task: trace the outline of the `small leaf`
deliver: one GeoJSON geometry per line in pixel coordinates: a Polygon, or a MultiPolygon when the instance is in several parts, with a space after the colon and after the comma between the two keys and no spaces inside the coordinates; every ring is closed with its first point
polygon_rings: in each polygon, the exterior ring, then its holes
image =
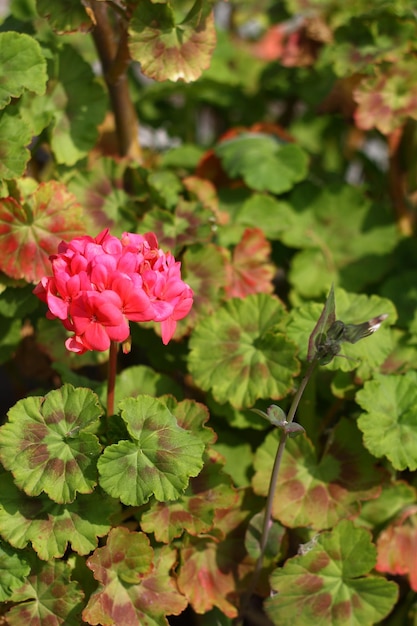
{"type": "Polygon", "coordinates": [[[184,19],[176,15],[174,3],[154,3],[149,0],[141,0],[140,6],[136,9],[130,22],[129,34],[130,38],[129,47],[133,59],[140,62],[142,71],[150,78],[160,81],[166,80],[190,82],[196,80],[209,65],[216,41],[216,36],[212,11],[209,3],[204,3],[200,0],[196,0],[188,14],[184,19]]]}
{"type": "Polygon", "coordinates": [[[26,90],[39,94],[44,93],[47,79],[46,62],[39,44],[34,38],[26,34],[9,31],[0,33],[0,109],[4,108],[13,98],[17,98],[26,90]]]}
{"type": "Polygon", "coordinates": [[[83,594],[77,582],[71,581],[71,570],[66,562],[56,560],[48,563],[36,561],[25,584],[13,593],[12,600],[15,604],[7,614],[7,623],[11,626],[21,626],[25,624],[32,626],[43,626],[47,624],[54,626],[59,626],[63,624],[70,626],[79,626],[81,612],[83,604],[83,594]]]}
{"type": "Polygon", "coordinates": [[[265,608],[272,622],[278,626],[309,626],[313,623],[330,624],[334,626],[346,626],[347,623],[364,626],[371,626],[385,617],[391,611],[398,597],[398,589],[394,582],[387,582],[384,578],[368,575],[375,564],[375,548],[367,531],[356,527],[349,521],[342,521],[332,531],[321,534],[315,546],[305,554],[288,559],[282,568],[276,569],[271,576],[272,589],[277,593],[266,601],[265,608]]]}
{"type": "Polygon", "coordinates": [[[176,552],[167,546],[155,551],[150,547],[148,538],[143,533],[131,532],[123,526],[110,531],[106,547],[97,549],[86,563],[100,584],[98,590],[92,594],[86,607],[83,612],[83,620],[90,624],[116,624],[120,626],[142,625],[157,626],[167,625],[164,615],[178,615],[186,608],[186,599],[179,594],[170,572],[176,561],[176,552]]]}
{"type": "Polygon", "coordinates": [[[252,406],[258,398],[280,399],[292,388],[292,379],[298,372],[298,364],[295,357],[295,347],[280,330],[286,315],[285,309],[278,299],[266,294],[254,294],[242,300],[234,299],[228,302],[209,317],[204,318],[197,326],[193,333],[190,343],[189,368],[197,384],[204,390],[210,390],[218,403],[228,402],[237,408],[252,406]]]}
{"type": "Polygon", "coordinates": [[[308,159],[304,151],[298,146],[294,144],[284,144],[271,135],[260,133],[254,133],[244,132],[233,138],[223,141],[216,146],[215,153],[221,160],[226,171],[231,178],[241,177],[250,188],[259,191],[269,191],[275,194],[281,194],[288,191],[306,176],[308,159]]]}
{"type": "Polygon", "coordinates": [[[274,265],[270,262],[271,246],[261,229],[257,228],[246,228],[241,239],[234,249],[231,262],[226,267],[228,276],[226,287],[226,296],[229,298],[237,297],[242,298],[254,293],[272,293],[274,289],[272,282],[276,271],[274,265]]]}
{"type": "Polygon", "coordinates": [[[81,1],[82,0],[68,0],[64,3],[58,3],[53,0],[36,0],[36,4],[37,10],[40,16],[47,18],[54,31],[58,33],[86,32],[90,30],[93,25],[91,19],[81,1]]]}
{"type": "Polygon", "coordinates": [[[265,412],[255,408],[251,409],[251,411],[256,413],[265,419],[273,425],[277,427],[281,428],[286,421],[286,415],[284,411],[280,407],[276,405],[271,405],[267,410],[267,412],[265,412]]]}
{"type": "Polygon", "coordinates": [[[101,413],[97,396],[88,389],[75,389],[69,385],[65,385],[60,389],[52,391],[44,397],[29,397],[18,402],[8,413],[9,421],[0,428],[0,458],[4,466],[13,473],[17,485],[29,495],[36,496],[45,491],[53,501],[60,503],[73,502],[77,493],[91,493],[96,483],[96,462],[101,448],[96,436],[87,431],[97,424],[101,413]]]}
{"type": "Polygon", "coordinates": [[[63,184],[51,181],[47,183],[41,183],[33,193],[19,202],[12,198],[0,198],[0,269],[9,276],[16,279],[24,278],[27,282],[36,282],[46,275],[51,275],[51,267],[48,256],[56,253],[59,244],[63,239],[68,241],[74,237],[85,234],[85,224],[82,218],[82,209],[73,195],[69,193],[63,184]]]}
{"type": "Polygon", "coordinates": [[[360,415],[358,425],[364,436],[364,443],[367,449],[376,457],[386,456],[397,470],[406,470],[415,471],[417,467],[417,425],[415,417],[417,409],[417,374],[413,370],[403,375],[376,375],[374,380],[366,382],[363,389],[359,390],[356,396],[356,402],[367,412],[360,415]]]}
{"type": "Polygon", "coordinates": [[[98,465],[101,485],[106,492],[128,505],[139,505],[147,502],[152,494],[158,501],[176,500],[187,486],[191,476],[197,476],[203,465],[202,455],[205,447],[203,442],[191,432],[179,426],[175,417],[162,401],[146,396],[139,396],[135,398],[128,398],[121,403],[122,417],[134,441],[123,441],[107,447],[100,459],[98,465]]]}
{"type": "MultiPolygon", "coordinates": [[[[322,338],[326,336],[329,329],[336,320],[335,300],[333,283],[332,285],[322,311],[316,325],[313,330],[309,338],[308,347],[307,360],[312,361],[318,354],[320,350],[320,346],[323,340],[322,338]]],[[[321,355],[319,356],[321,363],[323,358],[326,358],[326,355],[321,355]]],[[[335,355],[328,354],[333,358],[335,355]]]]}

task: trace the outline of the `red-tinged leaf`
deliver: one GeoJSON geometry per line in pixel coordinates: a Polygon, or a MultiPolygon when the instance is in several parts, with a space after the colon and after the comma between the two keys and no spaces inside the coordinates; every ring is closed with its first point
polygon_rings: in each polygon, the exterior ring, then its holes
{"type": "Polygon", "coordinates": [[[310,626],[314,624],[337,626],[373,626],[389,614],[398,598],[398,589],[395,583],[387,581],[383,577],[368,575],[375,563],[375,547],[372,543],[370,533],[362,528],[356,528],[351,521],[343,520],[330,532],[325,532],[305,546],[299,555],[287,560],[285,564],[274,571],[271,578],[272,589],[276,592],[267,599],[265,605],[267,613],[273,624],[281,626],[310,626]]]}
{"type": "Polygon", "coordinates": [[[170,614],[179,614],[185,609],[186,600],[178,591],[171,572],[176,560],[176,552],[167,546],[154,552],[150,546],[149,541],[143,533],[131,532],[122,526],[110,532],[106,546],[97,550],[88,560],[87,565],[94,571],[94,576],[100,583],[99,589],[92,595],[83,613],[83,620],[92,625],[142,626],[168,623],[163,616],[170,614]]]}
{"type": "Polygon", "coordinates": [[[376,571],[387,573],[394,575],[408,575],[411,588],[417,592],[417,505],[407,509],[387,528],[379,535],[377,542],[377,551],[378,555],[376,567],[376,571]]]}
{"type": "Polygon", "coordinates": [[[51,274],[51,267],[48,259],[50,255],[56,253],[59,243],[63,240],[68,241],[77,236],[85,234],[85,223],[83,219],[82,209],[73,195],[69,193],[63,184],[52,181],[40,184],[36,190],[26,198],[22,198],[20,202],[11,197],[0,199],[0,270],[9,276],[16,279],[24,279],[29,282],[37,283],[43,276],[51,274]]]}
{"type": "Polygon", "coordinates": [[[177,9],[173,3],[154,3],[150,0],[141,0],[132,17],[129,30],[130,39],[129,46],[133,59],[140,62],[142,71],[149,77],[159,81],[168,80],[190,82],[196,80],[209,65],[212,53],[216,43],[216,36],[212,11],[209,3],[205,3],[201,0],[196,0],[189,13],[183,18],[177,14],[177,9]]]}
{"type": "Polygon", "coordinates": [[[83,594],[77,583],[70,580],[71,571],[66,562],[56,560],[49,563],[37,561],[32,569],[31,573],[26,582],[22,587],[13,593],[12,600],[16,604],[7,614],[7,625],[12,626],[66,626],[79,626],[82,607],[83,594]]]}
{"type": "Polygon", "coordinates": [[[199,614],[203,614],[215,607],[219,608],[227,617],[232,618],[237,616],[237,603],[238,599],[237,582],[235,575],[235,563],[230,553],[230,547],[224,542],[218,543],[209,540],[202,539],[191,541],[181,552],[181,564],[178,579],[179,590],[185,595],[195,611],[199,614]]]}
{"type": "Polygon", "coordinates": [[[64,3],[53,0],[37,0],[36,5],[37,11],[40,16],[47,18],[51,26],[56,33],[88,32],[93,27],[92,18],[92,13],[83,5],[81,0],[68,0],[64,3]]]}
{"type": "Polygon", "coordinates": [[[208,535],[214,526],[215,514],[217,509],[233,508],[236,504],[238,499],[238,494],[231,484],[231,480],[226,474],[222,473],[222,465],[210,459],[205,465],[198,477],[192,479],[186,492],[178,501],[169,504],[159,503],[144,514],[141,519],[141,528],[148,533],[153,532],[157,540],[168,544],[175,538],[180,536],[186,531],[194,537],[203,534],[208,535]]]}
{"type": "MultiPolygon", "coordinates": [[[[378,497],[383,476],[374,465],[374,459],[370,454],[366,454],[361,445],[361,435],[353,423],[343,419],[334,430],[332,443],[325,454],[320,456],[306,437],[302,436],[287,441],[273,504],[273,516],[286,527],[308,526],[318,530],[334,526],[341,518],[354,518],[359,514],[361,501],[378,497]]],[[[256,471],[253,481],[255,493],[262,495],[267,495],[269,479],[278,444],[278,434],[274,430],[257,451],[255,462],[256,471]]]]}
{"type": "Polygon", "coordinates": [[[275,268],[269,261],[271,250],[271,246],[262,230],[257,228],[247,228],[244,232],[242,239],[237,245],[233,252],[232,262],[227,266],[228,275],[228,279],[226,287],[226,293],[229,298],[237,297],[242,298],[254,293],[272,293],[274,288],[272,282],[275,272],[275,268]]]}

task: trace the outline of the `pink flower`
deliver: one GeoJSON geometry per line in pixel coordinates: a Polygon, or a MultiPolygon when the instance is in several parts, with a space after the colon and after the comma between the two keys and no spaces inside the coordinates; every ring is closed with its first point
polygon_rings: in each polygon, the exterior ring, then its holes
{"type": "Polygon", "coordinates": [[[33,293],[48,306],[47,318],[59,318],[67,330],[74,333],[66,342],[66,349],[81,354],[87,350],[108,350],[111,341],[124,342],[129,336],[129,322],[153,321],[161,323],[163,344],[167,344],[174,334],[177,322],[189,313],[193,300],[193,291],[181,278],[181,265],[169,252],[165,253],[159,248],[155,233],[138,234],[124,233],[120,239],[110,235],[107,228],[94,238],[88,236],[78,237],[67,243],[61,241],[57,254],[51,256],[52,276],[43,277],[33,293]]]}

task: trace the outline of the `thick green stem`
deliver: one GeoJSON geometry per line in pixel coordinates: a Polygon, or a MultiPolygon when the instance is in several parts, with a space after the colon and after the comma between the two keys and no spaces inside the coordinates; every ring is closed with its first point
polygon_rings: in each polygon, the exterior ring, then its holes
{"type": "Polygon", "coordinates": [[[109,355],[108,370],[107,402],[107,416],[109,417],[114,414],[114,403],[115,385],[117,369],[117,362],[118,342],[112,341],[110,345],[109,355]]]}
{"type": "MultiPolygon", "coordinates": [[[[248,590],[243,600],[240,615],[243,616],[248,606],[251,597],[256,587],[263,564],[272,518],[272,510],[274,497],[282,458],[288,436],[286,432],[282,430],[279,443],[271,475],[265,512],[262,533],[260,541],[260,552],[248,590]]],[[[314,359],[309,366],[294,397],[289,411],[287,417],[287,423],[291,423],[294,418],[302,396],[309,380],[318,362],[314,359]]]]}

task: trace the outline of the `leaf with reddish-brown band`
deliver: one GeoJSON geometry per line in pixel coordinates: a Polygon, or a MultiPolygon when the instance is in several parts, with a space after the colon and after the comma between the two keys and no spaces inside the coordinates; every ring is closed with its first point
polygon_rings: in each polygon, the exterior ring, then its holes
{"type": "Polygon", "coordinates": [[[173,539],[182,535],[185,531],[194,537],[202,534],[209,535],[214,525],[215,514],[217,509],[230,508],[237,504],[238,494],[231,484],[231,480],[226,474],[222,473],[222,465],[210,459],[206,463],[202,471],[197,477],[192,479],[185,493],[175,503],[158,503],[141,516],[141,528],[148,533],[154,533],[157,540],[169,544],[173,539]]]}
{"type": "Polygon", "coordinates": [[[91,19],[92,15],[90,11],[84,6],[81,0],[67,0],[64,3],[53,0],[36,0],[36,8],[40,16],[47,18],[54,31],[58,33],[87,32],[92,28],[93,24],[91,19]]]}
{"type": "Polygon", "coordinates": [[[23,278],[29,282],[36,282],[46,275],[51,275],[50,255],[56,253],[58,245],[62,240],[68,241],[77,236],[85,234],[85,222],[83,218],[82,209],[73,195],[69,193],[63,184],[51,181],[47,183],[41,183],[34,192],[19,202],[12,197],[0,199],[0,270],[12,278],[19,279],[23,278]]]}
{"type": "Polygon", "coordinates": [[[97,472],[96,463],[101,447],[97,438],[91,431],[97,428],[99,418],[102,413],[97,396],[87,388],[75,388],[70,385],[65,385],[59,389],[51,391],[44,397],[29,397],[17,402],[8,413],[9,421],[0,428],[0,458],[5,468],[11,471],[18,487],[24,490],[28,495],[36,496],[45,491],[54,502],[67,503],[74,501],[77,493],[91,493],[96,485],[97,472]]]}
{"type": "Polygon", "coordinates": [[[130,39],[129,46],[133,59],[140,62],[143,73],[149,77],[159,81],[167,80],[190,82],[196,80],[209,65],[212,53],[216,43],[216,36],[212,11],[209,3],[205,3],[201,0],[195,0],[194,4],[186,17],[180,16],[178,8],[172,3],[154,3],[149,0],[141,0],[132,17],[129,30],[130,39]]]}
{"type": "Polygon", "coordinates": [[[72,550],[82,555],[88,554],[97,547],[98,538],[107,534],[111,526],[109,519],[112,514],[119,512],[120,506],[117,501],[108,497],[99,489],[88,495],[79,495],[73,503],[65,505],[58,505],[43,494],[36,497],[30,497],[16,487],[10,473],[0,472],[2,488],[0,494],[0,535],[16,548],[23,549],[30,541],[34,550],[43,561],[64,556],[70,542],[72,550]]]}
{"type": "Polygon", "coordinates": [[[408,575],[411,588],[417,592],[417,504],[405,510],[398,518],[379,535],[377,542],[377,547],[378,557],[376,566],[376,570],[380,572],[386,572],[393,575],[408,575]]]}
{"type": "Polygon", "coordinates": [[[267,240],[262,230],[257,228],[247,228],[244,232],[242,238],[233,251],[232,262],[227,265],[228,278],[226,288],[226,293],[229,298],[237,297],[242,298],[254,293],[272,293],[274,288],[272,282],[275,273],[275,269],[273,265],[269,260],[271,249],[271,245],[267,240]]]}
{"type": "Polygon", "coordinates": [[[265,601],[266,610],[273,624],[281,626],[310,626],[314,624],[337,626],[371,626],[384,618],[392,609],[397,599],[398,589],[394,582],[388,582],[385,578],[367,575],[375,564],[376,556],[370,533],[363,529],[354,527],[352,522],[343,520],[330,532],[326,532],[302,547],[301,555],[287,560],[284,566],[275,570],[271,578],[271,587],[276,593],[265,601]]]}
{"type": "Polygon", "coordinates": [[[106,546],[96,550],[87,563],[100,585],[97,591],[91,596],[87,606],[83,612],[83,618],[87,623],[95,625],[99,624],[123,626],[156,626],[169,625],[164,615],[180,614],[188,602],[178,591],[170,572],[176,561],[176,552],[167,546],[153,551],[146,536],[142,533],[132,532],[122,526],[110,532],[106,546]]]}
{"type": "Polygon", "coordinates": [[[15,604],[7,614],[7,625],[12,626],[58,626],[79,626],[83,595],[78,584],[70,579],[71,572],[70,568],[66,562],[55,560],[47,563],[33,559],[34,565],[26,582],[22,587],[14,592],[11,599],[15,604]]]}
{"type": "MultiPolygon", "coordinates": [[[[308,526],[318,530],[331,527],[342,518],[353,518],[359,514],[361,501],[378,497],[384,476],[375,466],[375,460],[370,454],[366,454],[361,443],[361,435],[353,422],[342,419],[334,431],[332,443],[326,453],[320,457],[307,437],[302,436],[288,440],[284,453],[273,504],[273,517],[288,527],[308,526]]],[[[257,451],[254,464],[256,472],[253,481],[254,491],[260,495],[267,495],[269,479],[278,444],[279,435],[276,429],[269,435],[257,451]]]]}

